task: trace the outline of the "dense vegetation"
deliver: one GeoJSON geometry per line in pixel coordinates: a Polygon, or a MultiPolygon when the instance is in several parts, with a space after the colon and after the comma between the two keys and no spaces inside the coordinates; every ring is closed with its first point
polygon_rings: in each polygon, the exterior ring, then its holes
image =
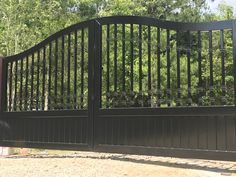
{"type": "Polygon", "coordinates": [[[105,16],[116,15],[133,15],[153,17],[161,19],[176,21],[198,22],[203,21],[230,19],[234,18],[232,8],[221,4],[218,15],[209,13],[207,5],[204,0],[178,0],[174,1],[170,0],[161,0],[157,1],[149,0],[82,0],[65,0],[67,1],[59,0],[33,0],[35,1],[27,0],[1,0],[0,5],[0,55],[7,56],[15,54],[25,50],[61,29],[68,26],[88,19],[105,16]]]}

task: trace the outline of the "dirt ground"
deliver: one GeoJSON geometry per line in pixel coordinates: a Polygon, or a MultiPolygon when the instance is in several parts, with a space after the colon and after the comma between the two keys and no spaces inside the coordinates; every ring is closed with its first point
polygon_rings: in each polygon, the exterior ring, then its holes
{"type": "Polygon", "coordinates": [[[158,177],[207,177],[230,176],[236,176],[236,162],[214,161],[207,160],[189,159],[162,157],[146,156],[100,153],[87,152],[55,151],[44,150],[42,151],[32,151],[27,155],[13,155],[0,157],[0,177],[46,177],[44,176],[53,177],[70,177],[74,176],[83,177],[158,177]]]}

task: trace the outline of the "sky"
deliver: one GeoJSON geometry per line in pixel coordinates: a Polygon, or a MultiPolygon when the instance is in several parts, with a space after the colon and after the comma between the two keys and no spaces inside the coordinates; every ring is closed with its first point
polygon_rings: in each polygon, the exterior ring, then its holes
{"type": "Polygon", "coordinates": [[[215,0],[213,3],[211,0],[207,0],[207,2],[209,5],[211,10],[213,11],[217,11],[218,4],[223,3],[228,5],[233,6],[234,10],[234,14],[236,14],[236,0],[215,0]]]}

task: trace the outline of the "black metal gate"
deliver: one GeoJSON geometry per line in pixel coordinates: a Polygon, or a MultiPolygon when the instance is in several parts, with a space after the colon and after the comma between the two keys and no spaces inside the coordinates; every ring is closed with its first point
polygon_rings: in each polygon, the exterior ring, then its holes
{"type": "Polygon", "coordinates": [[[71,149],[156,155],[232,160],[236,160],[236,111],[235,107],[236,97],[236,71],[236,21],[228,21],[205,23],[185,23],[162,21],[145,17],[121,16],[101,18],[80,23],[58,32],[32,48],[20,54],[1,59],[1,70],[0,74],[1,86],[0,99],[1,117],[0,144],[7,146],[71,149]]]}

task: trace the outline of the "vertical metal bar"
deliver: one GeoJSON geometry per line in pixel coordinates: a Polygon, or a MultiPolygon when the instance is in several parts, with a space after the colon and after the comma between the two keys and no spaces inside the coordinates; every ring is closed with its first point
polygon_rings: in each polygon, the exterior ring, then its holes
{"type": "Polygon", "coordinates": [[[169,107],[171,103],[170,98],[170,32],[171,31],[167,30],[167,44],[166,48],[167,52],[167,103],[168,107],[169,107]]]}
{"type": "Polygon", "coordinates": [[[77,104],[78,106],[77,99],[77,44],[78,46],[77,40],[78,36],[77,38],[77,30],[75,30],[74,33],[75,38],[74,41],[74,109],[77,109],[77,104]]]}
{"type": "Polygon", "coordinates": [[[139,92],[142,93],[142,25],[139,25],[139,48],[138,46],[139,50],[139,92]]]}
{"type": "Polygon", "coordinates": [[[83,98],[84,100],[84,29],[82,29],[81,32],[81,96],[80,101],[81,107],[79,108],[83,109],[84,107],[83,98]]]}
{"type": "Polygon", "coordinates": [[[226,92],[225,77],[225,54],[224,39],[224,30],[221,30],[220,33],[220,43],[221,59],[221,69],[222,81],[221,85],[222,83],[222,97],[221,102],[224,106],[226,104],[226,100],[225,96],[226,92]]]}
{"type": "Polygon", "coordinates": [[[55,41],[55,55],[54,53],[55,57],[55,73],[54,88],[54,104],[57,108],[57,95],[58,95],[57,91],[57,87],[58,73],[58,37],[55,41]]]}
{"type": "Polygon", "coordinates": [[[134,38],[133,33],[133,24],[131,24],[130,29],[130,54],[131,66],[130,64],[131,72],[130,78],[131,86],[131,90],[133,93],[133,71],[134,57],[134,53],[133,48],[134,50],[133,41],[134,41],[133,36],[134,38]]]}
{"type": "Polygon", "coordinates": [[[188,82],[188,106],[191,106],[192,102],[191,95],[191,65],[190,61],[191,63],[190,59],[191,55],[190,51],[191,49],[190,44],[191,46],[190,41],[190,31],[187,31],[187,49],[186,47],[187,55],[187,74],[188,80],[187,78],[188,82]]]}
{"type": "Polygon", "coordinates": [[[201,37],[202,39],[201,35],[201,31],[198,31],[198,86],[199,90],[198,94],[199,99],[198,103],[199,101],[199,105],[203,105],[203,98],[202,100],[203,92],[202,77],[202,50],[201,37]]]}
{"type": "Polygon", "coordinates": [[[7,97],[6,90],[6,81],[8,64],[5,64],[4,59],[3,57],[0,57],[0,113],[4,111],[5,111],[5,102],[7,97]]]}
{"type": "Polygon", "coordinates": [[[122,89],[124,95],[125,92],[125,24],[122,24],[122,89]]]}
{"type": "Polygon", "coordinates": [[[25,59],[21,59],[20,70],[20,104],[19,107],[21,112],[22,110],[22,98],[23,100],[22,91],[23,84],[22,86],[23,78],[23,60],[25,59]]]}
{"type": "Polygon", "coordinates": [[[151,28],[152,27],[148,26],[148,99],[150,103],[151,99],[152,89],[151,86],[151,28]]]}
{"type": "Polygon", "coordinates": [[[62,57],[61,62],[61,106],[62,104],[61,108],[64,109],[64,49],[65,51],[64,42],[65,44],[64,38],[64,34],[62,37],[62,42],[61,46],[62,44],[61,49],[62,47],[61,53],[62,57]]]}
{"type": "Polygon", "coordinates": [[[107,71],[106,75],[107,73],[106,84],[106,107],[109,108],[109,100],[110,92],[109,94],[110,90],[110,69],[109,71],[110,63],[110,47],[109,42],[110,44],[109,40],[110,42],[110,27],[108,23],[107,25],[107,35],[106,39],[107,45],[106,43],[107,47],[107,69],[106,73],[107,71]]]}
{"type": "MultiPolygon", "coordinates": [[[[93,72],[97,73],[95,72],[99,73],[100,77],[97,80],[100,82],[96,85],[100,86],[98,87],[99,93],[98,92],[99,99],[97,100],[98,102],[97,108],[101,108],[102,106],[102,96],[101,98],[102,92],[102,84],[99,83],[102,83],[102,69],[101,71],[102,65],[102,61],[101,57],[103,52],[102,51],[102,47],[98,47],[101,46],[102,46],[103,42],[102,37],[103,34],[102,33],[103,29],[102,31],[102,25],[97,21],[96,20],[95,26],[96,26],[98,31],[97,35],[99,35],[97,39],[95,40],[96,41],[95,43],[97,44],[94,44],[96,49],[96,45],[97,46],[99,54],[97,52],[98,57],[100,57],[99,62],[97,65],[101,66],[99,67],[101,68],[96,68],[95,71],[96,69],[98,70],[93,72]],[[97,40],[99,41],[97,42],[96,40],[97,40]]],[[[95,60],[94,63],[95,67],[96,66],[96,61],[98,60],[95,60]]]]}
{"type": "Polygon", "coordinates": [[[177,31],[176,34],[176,48],[177,52],[176,50],[177,54],[177,106],[180,106],[181,104],[181,92],[180,83],[181,85],[180,81],[181,83],[180,76],[180,40],[179,31],[177,31]]]}
{"type": "Polygon", "coordinates": [[[209,86],[210,92],[210,101],[211,105],[214,105],[214,93],[213,88],[214,90],[213,79],[213,61],[212,46],[212,32],[210,29],[209,34],[209,54],[210,70],[210,88],[209,86]]]}
{"type": "Polygon", "coordinates": [[[161,51],[160,46],[161,48],[160,33],[160,28],[157,28],[157,106],[160,107],[161,105],[161,89],[160,91],[161,87],[161,68],[160,64],[161,66],[161,60],[160,62],[161,58],[160,55],[161,51]]]}
{"type": "Polygon", "coordinates": [[[114,27],[114,91],[117,92],[117,24],[115,24],[114,27]]]}
{"type": "MultiPolygon", "coordinates": [[[[8,63],[3,62],[3,66],[4,65],[2,69],[3,71],[2,70],[3,74],[3,80],[2,78],[3,84],[3,90],[2,94],[4,95],[2,100],[3,102],[3,108],[2,106],[3,111],[7,111],[8,107],[7,106],[7,98],[8,100],[7,96],[8,92],[7,94],[7,86],[8,82],[7,78],[8,74],[9,63],[7,62],[8,63]]],[[[1,91],[0,93],[1,95],[1,91]]],[[[1,97],[0,99],[1,101],[1,97]]]]}
{"type": "Polygon", "coordinates": [[[51,71],[52,57],[52,44],[50,41],[49,46],[49,66],[48,70],[49,68],[48,81],[48,110],[52,109],[51,108],[51,71]]]}
{"type": "Polygon", "coordinates": [[[14,82],[15,86],[14,95],[14,99],[13,110],[16,111],[17,109],[17,82],[18,68],[18,60],[16,60],[15,63],[15,74],[14,72],[15,77],[13,78],[15,78],[14,82]]]}
{"type": "Polygon", "coordinates": [[[8,96],[9,102],[8,111],[11,112],[12,110],[12,80],[13,70],[12,72],[13,68],[13,62],[11,62],[10,65],[10,71],[9,76],[10,74],[9,83],[9,98],[8,96]]]}
{"type": "MultiPolygon", "coordinates": [[[[4,84],[3,80],[3,76],[4,78],[3,73],[4,63],[3,59],[4,61],[3,57],[0,57],[0,113],[3,112],[3,99],[4,95],[3,94],[4,85],[3,82],[4,84]]],[[[9,98],[10,100],[10,97],[9,98]]]]}
{"type": "Polygon", "coordinates": [[[36,87],[37,85],[36,94],[36,110],[38,110],[39,106],[39,74],[40,70],[39,72],[40,62],[39,63],[40,59],[40,50],[38,50],[37,63],[37,80],[36,87]]]}
{"type": "Polygon", "coordinates": [[[42,78],[43,76],[42,81],[42,110],[46,109],[45,108],[45,82],[46,68],[46,48],[44,45],[43,50],[43,69],[42,78]]]}
{"type": "Polygon", "coordinates": [[[29,59],[27,55],[26,60],[26,74],[25,89],[25,97],[24,110],[27,111],[28,109],[28,81],[29,67],[29,59]]]}
{"type": "Polygon", "coordinates": [[[31,69],[31,94],[30,99],[31,97],[30,102],[30,110],[34,109],[33,108],[34,96],[34,54],[32,54],[32,58],[31,69]]]}
{"type": "Polygon", "coordinates": [[[67,68],[68,66],[67,70],[68,68],[67,76],[68,74],[67,78],[68,76],[67,81],[68,81],[67,84],[67,109],[70,109],[70,100],[71,102],[70,97],[70,56],[71,48],[70,50],[71,46],[71,35],[69,32],[68,37],[68,64],[67,68]]]}

